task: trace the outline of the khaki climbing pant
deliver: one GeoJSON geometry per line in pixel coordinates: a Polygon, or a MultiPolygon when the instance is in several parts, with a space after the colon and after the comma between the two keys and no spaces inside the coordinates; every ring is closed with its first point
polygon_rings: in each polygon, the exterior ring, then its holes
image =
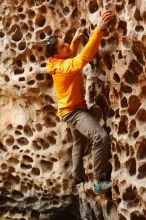
{"type": "Polygon", "coordinates": [[[98,124],[98,123],[87,109],[77,109],[72,112],[62,116],[62,120],[66,122],[67,122],[70,127],[72,135],[74,140],[72,152],[73,172],[73,178],[80,180],[84,179],[85,173],[83,165],[83,159],[85,147],[86,140],[89,139],[91,143],[92,165],[94,179],[102,179],[105,175],[107,170],[108,162],[108,161],[110,154],[109,139],[107,134],[103,127],[98,124]]]}

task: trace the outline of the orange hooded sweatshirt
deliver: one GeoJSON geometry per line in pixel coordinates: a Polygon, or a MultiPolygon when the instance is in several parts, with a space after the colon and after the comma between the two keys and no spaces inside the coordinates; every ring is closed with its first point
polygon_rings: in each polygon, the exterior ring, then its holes
{"type": "MultiPolygon", "coordinates": [[[[87,107],[84,97],[84,93],[83,80],[81,71],[84,66],[89,62],[90,62],[96,53],[97,51],[102,38],[103,33],[96,27],[94,30],[92,35],[88,42],[82,50],[80,54],[72,58],[62,59],[57,58],[53,57],[48,58],[46,68],[47,66],[47,70],[51,75],[52,73],[53,80],[58,102],[58,116],[62,116],[78,108],[82,108],[86,109],[87,107]]],[[[73,38],[70,47],[72,50],[74,55],[76,55],[79,43],[73,38]]]]}

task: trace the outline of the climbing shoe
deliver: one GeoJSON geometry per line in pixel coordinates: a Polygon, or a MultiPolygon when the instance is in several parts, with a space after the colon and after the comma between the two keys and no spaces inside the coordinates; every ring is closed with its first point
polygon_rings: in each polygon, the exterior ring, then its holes
{"type": "Polygon", "coordinates": [[[91,185],[91,189],[97,194],[101,194],[105,192],[106,191],[110,190],[111,186],[111,182],[107,181],[99,181],[98,185],[97,183],[96,185],[95,183],[91,185]]]}

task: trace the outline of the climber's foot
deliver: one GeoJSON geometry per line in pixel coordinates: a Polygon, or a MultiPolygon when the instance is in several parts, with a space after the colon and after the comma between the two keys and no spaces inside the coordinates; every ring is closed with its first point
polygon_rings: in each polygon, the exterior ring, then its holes
{"type": "Polygon", "coordinates": [[[98,194],[98,195],[103,193],[111,189],[111,182],[107,181],[99,181],[98,184],[95,184],[95,183],[91,185],[91,189],[97,194],[98,194]]]}

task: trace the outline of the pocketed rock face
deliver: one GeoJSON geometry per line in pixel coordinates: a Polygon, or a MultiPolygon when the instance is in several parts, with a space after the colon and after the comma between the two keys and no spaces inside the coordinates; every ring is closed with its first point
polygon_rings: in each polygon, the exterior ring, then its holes
{"type": "MultiPolygon", "coordinates": [[[[146,3],[141,0],[122,0],[106,1],[111,4],[110,8],[114,11],[116,16],[105,32],[99,51],[91,63],[84,68],[84,74],[87,92],[86,97],[88,105],[92,108],[93,113],[98,121],[107,128],[111,138],[112,164],[112,201],[109,196],[97,197],[89,188],[89,183],[85,184],[85,189],[82,185],[76,190],[72,189],[70,184],[72,163],[71,159],[72,137],[66,124],[62,122],[56,114],[57,109],[55,93],[53,87],[52,77],[47,73],[45,64],[44,41],[49,34],[56,33],[70,43],[76,28],[82,25],[85,35],[82,44],[86,43],[97,21],[98,15],[102,5],[102,0],[87,0],[73,1],[69,0],[47,1],[22,0],[4,1],[0,0],[0,40],[1,44],[0,51],[1,58],[0,67],[0,164],[1,168],[0,179],[0,215],[6,219],[48,219],[52,220],[63,219],[102,219],[109,220],[113,219],[142,220],[146,219],[146,149],[146,73],[145,61],[146,57],[146,3]],[[79,192],[79,200],[77,195],[79,192]]],[[[87,175],[92,181],[92,172],[91,157],[89,153],[83,158],[87,175]]]]}

